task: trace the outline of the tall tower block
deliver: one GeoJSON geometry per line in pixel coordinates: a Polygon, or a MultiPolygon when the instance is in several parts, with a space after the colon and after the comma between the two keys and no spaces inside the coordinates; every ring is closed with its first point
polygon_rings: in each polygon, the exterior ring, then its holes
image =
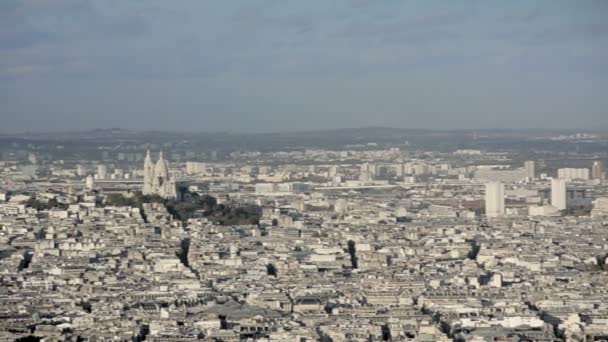
{"type": "Polygon", "coordinates": [[[567,207],[567,191],[566,180],[562,179],[553,178],[551,181],[551,205],[555,207],[559,210],[565,210],[567,207]]]}
{"type": "Polygon", "coordinates": [[[485,200],[486,216],[490,218],[503,216],[505,212],[505,206],[504,185],[500,182],[488,182],[485,187],[485,200]]]}

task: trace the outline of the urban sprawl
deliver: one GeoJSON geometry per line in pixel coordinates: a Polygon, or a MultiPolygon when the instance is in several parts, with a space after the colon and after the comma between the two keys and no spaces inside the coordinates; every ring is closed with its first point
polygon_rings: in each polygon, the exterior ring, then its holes
{"type": "MultiPolygon", "coordinates": [[[[534,158],[498,148],[420,147],[403,140],[398,144],[363,142],[335,147],[215,150],[202,152],[176,143],[139,141],[113,146],[111,141],[98,148],[93,156],[67,153],[69,142],[57,140],[42,143],[27,139],[2,142],[0,162],[0,341],[551,341],[608,341],[608,184],[606,178],[606,153],[584,152],[585,143],[602,137],[580,133],[545,137],[546,144],[571,144],[576,147],[568,153],[534,151],[534,158]]],[[[483,141],[483,136],[475,134],[470,141],[483,141]]]]}

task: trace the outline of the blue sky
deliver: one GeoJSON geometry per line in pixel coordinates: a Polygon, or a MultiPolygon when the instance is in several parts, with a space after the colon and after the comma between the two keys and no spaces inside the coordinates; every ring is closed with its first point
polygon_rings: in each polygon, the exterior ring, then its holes
{"type": "Polygon", "coordinates": [[[370,126],[433,128],[587,128],[608,127],[608,1],[539,1],[274,0],[0,0],[0,117],[4,123],[0,131],[84,129],[107,127],[201,131],[227,131],[251,132],[370,126]]]}

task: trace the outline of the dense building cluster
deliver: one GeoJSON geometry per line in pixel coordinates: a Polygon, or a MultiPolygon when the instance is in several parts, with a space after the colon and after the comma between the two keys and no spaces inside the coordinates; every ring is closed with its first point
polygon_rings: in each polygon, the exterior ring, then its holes
{"type": "Polygon", "coordinates": [[[128,160],[58,162],[7,157],[0,166],[0,341],[39,337],[47,341],[584,341],[608,341],[608,189],[601,161],[589,162],[590,173],[545,163],[521,159],[511,153],[474,150],[443,152],[369,145],[355,148],[240,153],[224,160],[160,161],[154,167],[150,154],[128,160]],[[163,200],[144,201],[141,205],[113,205],[108,199],[113,196],[132,198],[142,194],[190,204],[202,196],[214,196],[218,206],[255,206],[258,223],[220,224],[203,208],[188,206],[187,216],[178,219],[163,200]]]}

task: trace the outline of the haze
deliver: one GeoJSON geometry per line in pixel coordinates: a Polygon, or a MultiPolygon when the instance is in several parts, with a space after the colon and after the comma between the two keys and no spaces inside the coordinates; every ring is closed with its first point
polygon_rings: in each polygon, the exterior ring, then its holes
{"type": "Polygon", "coordinates": [[[475,1],[325,0],[288,1],[162,0],[0,0],[0,132],[80,130],[113,127],[148,130],[264,132],[369,126],[448,129],[471,128],[608,128],[608,1],[475,1]]]}

